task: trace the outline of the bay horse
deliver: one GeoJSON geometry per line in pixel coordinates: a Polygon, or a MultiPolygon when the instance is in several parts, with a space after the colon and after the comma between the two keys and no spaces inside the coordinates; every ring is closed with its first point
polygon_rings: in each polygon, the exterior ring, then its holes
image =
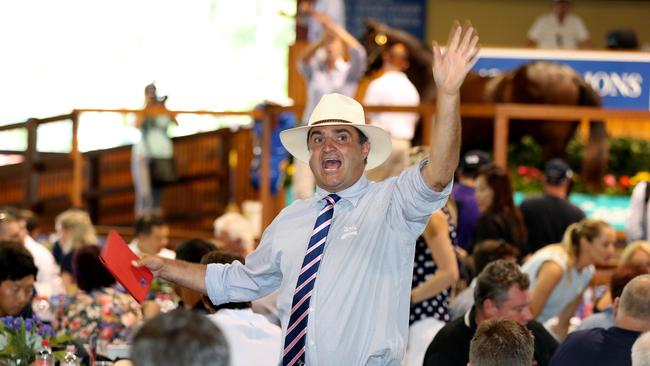
{"type": "MultiPolygon", "coordinates": [[[[534,61],[495,76],[484,76],[471,70],[461,88],[461,103],[512,103],[590,106],[600,106],[602,102],[600,95],[571,67],[550,62],[534,61]]],[[[398,42],[404,44],[410,52],[410,68],[405,72],[420,94],[422,103],[434,103],[436,94],[436,89],[432,73],[433,54],[431,48],[406,32],[392,28],[382,23],[372,20],[367,20],[363,42],[368,54],[368,75],[381,68],[382,59],[381,54],[385,46],[398,42]]],[[[509,130],[509,142],[519,141],[523,135],[530,135],[541,147],[544,161],[557,157],[566,158],[566,147],[579,125],[579,121],[569,123],[562,121],[529,121],[511,122],[509,130]]],[[[591,121],[589,142],[585,148],[581,177],[588,186],[597,191],[602,190],[602,178],[605,174],[608,157],[608,144],[604,121],[591,121]]],[[[463,118],[462,131],[462,152],[473,149],[491,150],[493,138],[493,119],[463,118]]]]}

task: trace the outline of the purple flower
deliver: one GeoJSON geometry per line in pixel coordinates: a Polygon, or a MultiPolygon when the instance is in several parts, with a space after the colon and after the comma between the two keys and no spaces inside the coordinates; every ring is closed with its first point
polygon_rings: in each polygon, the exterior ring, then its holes
{"type": "Polygon", "coordinates": [[[23,324],[22,318],[18,317],[14,318],[13,319],[12,330],[15,331],[19,329],[23,324]]]}
{"type": "Polygon", "coordinates": [[[37,322],[33,319],[26,319],[25,322],[25,329],[27,332],[31,332],[32,329],[36,323],[37,322]]]}
{"type": "Polygon", "coordinates": [[[42,334],[41,332],[40,335],[47,338],[52,337],[56,334],[55,333],[52,328],[49,324],[44,324],[41,330],[42,334]]]}
{"type": "Polygon", "coordinates": [[[4,327],[10,330],[13,330],[11,329],[13,322],[13,317],[9,316],[5,316],[7,317],[2,317],[2,321],[4,325],[4,327]]]}

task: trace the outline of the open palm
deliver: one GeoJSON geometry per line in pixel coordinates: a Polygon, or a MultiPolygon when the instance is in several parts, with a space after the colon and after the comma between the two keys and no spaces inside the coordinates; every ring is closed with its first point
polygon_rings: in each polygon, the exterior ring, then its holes
{"type": "Polygon", "coordinates": [[[460,87],[466,76],[478,59],[478,53],[480,48],[478,44],[479,39],[475,30],[470,23],[466,23],[465,27],[462,27],[456,22],[452,28],[444,54],[438,44],[434,41],[432,45],[434,53],[434,57],[432,69],[435,82],[439,91],[449,94],[453,94],[458,93],[460,87]]]}

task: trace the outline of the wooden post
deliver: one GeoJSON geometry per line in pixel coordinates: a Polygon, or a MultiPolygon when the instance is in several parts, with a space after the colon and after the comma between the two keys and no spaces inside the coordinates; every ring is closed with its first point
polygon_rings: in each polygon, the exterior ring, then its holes
{"type": "Polygon", "coordinates": [[[72,182],[69,193],[70,201],[73,207],[79,208],[83,207],[82,198],[83,185],[82,178],[82,157],[79,151],[78,140],[79,120],[78,122],[79,113],[76,111],[72,111],[72,139],[70,157],[72,161],[72,182]]]}
{"type": "Polygon", "coordinates": [[[579,130],[581,135],[581,140],[584,146],[586,146],[589,144],[590,124],[590,118],[588,117],[582,117],[580,121],[580,126],[579,130]]]}
{"type": "Polygon", "coordinates": [[[494,130],[493,151],[495,163],[504,169],[507,168],[508,133],[509,116],[500,108],[497,108],[495,112],[494,130]]]}
{"type": "Polygon", "coordinates": [[[30,209],[34,207],[38,200],[39,175],[36,169],[37,151],[37,136],[38,120],[31,118],[27,122],[27,149],[25,153],[24,169],[25,179],[25,206],[30,209]]]}

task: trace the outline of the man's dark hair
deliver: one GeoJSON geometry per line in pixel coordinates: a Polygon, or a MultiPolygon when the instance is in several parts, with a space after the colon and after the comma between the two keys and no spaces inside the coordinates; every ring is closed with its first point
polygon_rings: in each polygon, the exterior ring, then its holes
{"type": "Polygon", "coordinates": [[[30,235],[33,235],[39,224],[38,218],[34,213],[33,211],[25,209],[21,210],[20,209],[20,214],[23,220],[24,218],[26,225],[26,229],[30,235]]]}
{"type": "MultiPolygon", "coordinates": [[[[244,258],[236,254],[220,250],[214,250],[202,256],[200,263],[205,265],[213,263],[220,264],[229,264],[235,261],[240,261],[243,265],[245,262],[244,258]]],[[[251,307],[251,302],[237,302],[227,303],[216,306],[212,305],[210,301],[207,301],[211,304],[206,304],[215,312],[222,309],[247,309],[251,307]]]]}
{"type": "Polygon", "coordinates": [[[531,366],[534,354],[534,339],[532,333],[524,326],[512,320],[498,318],[488,320],[481,323],[471,341],[470,345],[469,360],[472,366],[531,366]]]}
{"type": "Polygon", "coordinates": [[[167,225],[165,220],[161,216],[153,215],[145,215],[140,217],[135,221],[134,226],[134,235],[137,236],[141,234],[147,235],[151,234],[154,227],[158,227],[167,225]]]}
{"type": "Polygon", "coordinates": [[[85,292],[90,292],[94,290],[112,286],[115,282],[115,279],[102,263],[99,257],[100,253],[100,248],[95,245],[83,245],[75,250],[72,261],[72,267],[74,276],[78,287],[85,292]]]}
{"type": "MultiPolygon", "coordinates": [[[[357,131],[360,145],[362,145],[368,141],[368,137],[358,128],[356,127],[352,127],[357,131]]],[[[308,131],[307,138],[307,145],[309,149],[309,133],[308,131]]],[[[364,160],[364,164],[368,165],[367,164],[367,156],[364,160]]]]}
{"type": "Polygon", "coordinates": [[[189,310],[179,309],[156,316],[144,324],[134,337],[130,358],[134,366],[174,366],[178,365],[191,366],[225,366],[229,365],[230,360],[228,345],[224,336],[218,327],[202,315],[189,310]]]}
{"type": "Polygon", "coordinates": [[[626,265],[616,268],[610,279],[610,288],[612,301],[616,298],[621,296],[624,288],[631,280],[640,275],[647,274],[647,270],[643,267],[636,265],[626,265]]]}
{"type": "Polygon", "coordinates": [[[506,259],[510,257],[516,259],[519,253],[517,248],[503,240],[485,240],[476,244],[472,254],[474,269],[474,276],[480,274],[487,265],[492,262],[499,259],[506,259]]]}
{"type": "Polygon", "coordinates": [[[20,214],[19,210],[15,209],[14,207],[8,206],[2,206],[4,207],[0,207],[0,223],[4,222],[5,221],[16,221],[21,220],[20,214]]]}
{"type": "Polygon", "coordinates": [[[38,270],[35,264],[32,256],[22,243],[8,241],[0,241],[0,282],[7,280],[14,281],[20,280],[30,275],[36,277],[38,270]]]}
{"type": "Polygon", "coordinates": [[[517,265],[509,261],[500,259],[488,264],[478,276],[476,286],[474,292],[474,298],[476,307],[481,309],[485,300],[489,299],[495,302],[496,306],[500,306],[506,300],[509,289],[514,285],[518,286],[522,290],[527,290],[529,286],[529,282],[528,275],[522,272],[517,265]]]}
{"type": "Polygon", "coordinates": [[[181,242],[175,249],[176,259],[181,260],[192,263],[200,263],[202,257],[206,254],[216,249],[215,245],[211,242],[204,239],[196,238],[181,242]]]}

